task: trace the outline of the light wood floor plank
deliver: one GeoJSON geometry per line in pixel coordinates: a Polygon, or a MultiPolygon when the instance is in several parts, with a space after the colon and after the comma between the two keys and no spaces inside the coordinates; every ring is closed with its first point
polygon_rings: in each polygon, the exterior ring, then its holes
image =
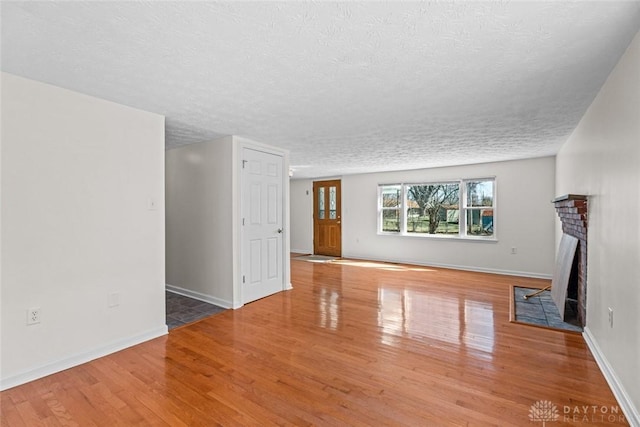
{"type": "MultiPolygon", "coordinates": [[[[530,327],[509,322],[510,285],[545,287],[549,281],[427,267],[344,260],[330,263],[313,263],[293,259],[292,268],[293,289],[173,330],[165,336],[43,379],[2,392],[2,426],[67,425],[110,425],[194,426],[335,425],[373,426],[382,425],[476,425],[517,426],[530,425],[529,409],[540,400],[553,402],[561,417],[554,425],[580,425],[563,419],[563,408],[581,406],[618,407],[614,398],[581,335],[530,327]]],[[[620,415],[613,423],[590,417],[588,425],[627,425],[620,415]]]]}

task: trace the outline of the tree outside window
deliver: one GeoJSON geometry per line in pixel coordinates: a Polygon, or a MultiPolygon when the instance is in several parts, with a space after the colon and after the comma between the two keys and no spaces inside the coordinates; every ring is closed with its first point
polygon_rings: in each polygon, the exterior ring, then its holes
{"type": "Polygon", "coordinates": [[[458,234],[459,230],[457,222],[457,215],[450,213],[459,210],[459,184],[455,183],[440,183],[438,184],[407,185],[407,232],[413,232],[433,234],[458,234]],[[450,223],[448,219],[453,219],[455,222],[450,223]]]}

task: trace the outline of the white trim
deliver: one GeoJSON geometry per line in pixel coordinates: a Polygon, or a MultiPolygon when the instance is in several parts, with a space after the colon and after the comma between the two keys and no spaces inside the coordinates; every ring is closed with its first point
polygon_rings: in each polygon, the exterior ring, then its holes
{"type": "MultiPolygon", "coordinates": [[[[310,180],[309,186],[307,190],[312,195],[308,198],[308,212],[312,213],[307,218],[307,222],[309,226],[308,230],[309,234],[308,236],[309,240],[306,242],[310,242],[310,250],[304,253],[314,254],[315,223],[314,219],[315,211],[314,213],[315,201],[315,196],[313,180],[310,180]]],[[[341,229],[341,240],[342,238],[342,227],[341,229]]],[[[342,199],[341,201],[341,210],[342,208],[342,199]]],[[[341,182],[341,190],[342,188],[342,180],[341,182]]],[[[341,191],[341,198],[342,196],[342,189],[341,191]]],[[[341,243],[341,249],[342,247],[342,241],[341,243]]]]}
{"type": "Polygon", "coordinates": [[[312,182],[331,181],[337,180],[341,180],[343,179],[343,175],[335,175],[337,176],[321,177],[313,178],[309,178],[312,182]]]}
{"type": "Polygon", "coordinates": [[[358,256],[352,256],[343,254],[343,258],[372,261],[396,263],[403,264],[416,265],[428,267],[453,269],[457,270],[487,273],[503,275],[516,276],[531,278],[548,279],[552,279],[552,275],[532,272],[518,271],[495,269],[473,266],[469,266],[449,264],[442,263],[424,262],[413,260],[390,258],[370,258],[358,256]]]}
{"type": "Polygon", "coordinates": [[[168,334],[168,329],[166,325],[162,326],[137,335],[115,341],[106,345],[84,352],[32,369],[23,372],[0,380],[0,391],[8,389],[77,366],[122,350],[162,336],[168,334]]]}
{"type": "Polygon", "coordinates": [[[603,352],[601,350],[595,338],[588,327],[584,327],[583,336],[586,343],[611,389],[621,408],[627,420],[631,426],[640,426],[640,411],[634,405],[632,400],[612,368],[603,352]]]}
{"type": "Polygon", "coordinates": [[[290,253],[307,254],[313,254],[313,249],[293,249],[293,247],[290,251],[290,253]]]}
{"type": "Polygon", "coordinates": [[[225,308],[233,308],[233,305],[231,301],[225,300],[208,295],[198,292],[172,285],[166,283],[165,287],[167,291],[184,296],[189,297],[194,299],[212,304],[225,308]]]}
{"type": "Polygon", "coordinates": [[[404,237],[424,239],[434,239],[444,241],[461,241],[470,242],[493,243],[498,243],[498,239],[494,237],[471,236],[467,235],[439,234],[434,234],[415,232],[388,232],[378,231],[376,235],[383,236],[389,236],[404,237]]]}

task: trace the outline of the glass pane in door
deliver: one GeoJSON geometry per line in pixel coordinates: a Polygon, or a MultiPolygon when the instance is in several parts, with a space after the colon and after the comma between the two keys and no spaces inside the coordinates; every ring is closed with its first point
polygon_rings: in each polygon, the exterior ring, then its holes
{"type": "Polygon", "coordinates": [[[325,219],[325,188],[321,186],[318,190],[318,219],[325,219]]]}
{"type": "Polygon", "coordinates": [[[336,188],[335,186],[331,186],[330,188],[329,186],[329,209],[330,207],[329,218],[332,219],[336,219],[336,188]]]}

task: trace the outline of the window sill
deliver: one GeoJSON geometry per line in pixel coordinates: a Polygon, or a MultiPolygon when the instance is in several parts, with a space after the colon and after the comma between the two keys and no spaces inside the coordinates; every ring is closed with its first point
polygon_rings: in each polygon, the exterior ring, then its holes
{"type": "Polygon", "coordinates": [[[407,237],[408,238],[427,239],[449,241],[463,241],[468,242],[491,243],[496,243],[499,241],[495,236],[489,237],[456,236],[437,235],[414,233],[405,233],[383,232],[378,232],[377,235],[382,236],[394,236],[403,238],[407,237]]]}

